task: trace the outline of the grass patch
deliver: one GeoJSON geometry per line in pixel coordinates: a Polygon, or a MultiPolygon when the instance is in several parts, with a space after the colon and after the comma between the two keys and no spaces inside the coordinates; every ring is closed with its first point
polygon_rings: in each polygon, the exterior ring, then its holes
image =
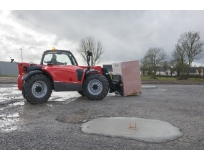
{"type": "Polygon", "coordinates": [[[157,79],[153,79],[149,77],[151,76],[145,76],[141,75],[141,80],[144,81],[185,81],[200,82],[204,82],[204,78],[189,78],[186,80],[179,80],[175,78],[177,77],[169,77],[163,76],[165,77],[162,76],[158,77],[157,75],[157,79]]]}
{"type": "Polygon", "coordinates": [[[163,81],[164,80],[169,81],[178,80],[174,77],[165,77],[159,76],[161,77],[155,77],[158,79],[153,79],[149,77],[151,76],[145,76],[141,75],[141,80],[146,80],[144,81],[149,80],[163,81]]]}
{"type": "Polygon", "coordinates": [[[6,77],[17,78],[18,76],[17,75],[15,76],[4,75],[0,75],[0,77],[6,77]]]}
{"type": "Polygon", "coordinates": [[[196,82],[204,82],[204,78],[189,78],[188,80],[196,82]]]}

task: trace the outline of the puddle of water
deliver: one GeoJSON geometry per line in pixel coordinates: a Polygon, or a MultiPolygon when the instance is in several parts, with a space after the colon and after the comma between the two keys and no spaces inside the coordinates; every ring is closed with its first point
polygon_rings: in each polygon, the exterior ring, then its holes
{"type": "Polygon", "coordinates": [[[13,90],[11,91],[13,95],[19,94],[17,95],[22,95],[22,91],[18,90],[13,90]]]}
{"type": "Polygon", "coordinates": [[[19,113],[15,113],[11,114],[6,114],[8,115],[4,114],[0,115],[0,131],[3,132],[10,132],[15,130],[18,129],[18,124],[17,126],[19,119],[19,113]]]}
{"type": "Polygon", "coordinates": [[[52,94],[50,98],[49,97],[49,101],[60,101],[66,103],[66,104],[70,102],[75,100],[77,98],[81,96],[81,95],[77,93],[79,92],[74,92],[70,91],[68,92],[52,92],[52,94]]]}
{"type": "Polygon", "coordinates": [[[17,99],[22,99],[23,97],[21,91],[18,90],[16,86],[12,86],[12,88],[10,85],[6,85],[8,86],[5,86],[5,88],[1,86],[0,91],[1,96],[0,97],[0,103],[6,101],[6,100],[17,99]]]}
{"type": "MultiPolygon", "coordinates": [[[[1,85],[0,90],[0,95],[1,93],[0,99],[0,103],[3,104],[8,102],[6,101],[14,100],[18,100],[23,99],[22,93],[19,89],[18,91],[17,85],[1,85]]],[[[48,101],[50,102],[54,101],[58,102],[62,102],[66,104],[70,102],[75,100],[77,98],[81,96],[78,92],[74,91],[66,92],[57,92],[53,91],[51,96],[48,101]]],[[[15,103],[10,103],[8,107],[12,106],[23,105],[26,103],[22,102],[17,102],[15,103]]]]}
{"type": "MultiPolygon", "coordinates": [[[[0,107],[0,111],[10,108],[22,106],[26,103],[24,101],[20,101],[18,102],[9,102],[9,104],[5,106],[4,105],[1,109],[0,107]]],[[[4,100],[3,102],[5,102],[4,100]]],[[[0,102],[1,102],[1,101],[0,100],[0,102]]]]}
{"type": "Polygon", "coordinates": [[[142,89],[156,89],[157,87],[158,86],[153,86],[147,85],[149,86],[142,86],[142,89]]]}
{"type": "Polygon", "coordinates": [[[0,103],[4,102],[6,99],[4,99],[0,97],[0,103]]]}
{"type": "Polygon", "coordinates": [[[19,117],[19,113],[12,113],[14,114],[10,114],[5,117],[9,118],[15,118],[19,117]]]}
{"type": "Polygon", "coordinates": [[[68,99],[63,103],[66,104],[67,104],[77,99],[79,97],[72,97],[68,99]]]}
{"type": "Polygon", "coordinates": [[[22,91],[20,90],[18,90],[17,86],[11,86],[13,87],[9,86],[4,87],[6,88],[1,88],[0,91],[3,92],[11,94],[22,94],[22,91]]]}
{"type": "Polygon", "coordinates": [[[19,101],[21,102],[17,102],[9,104],[9,106],[22,106],[26,103],[23,101],[19,101]]]}
{"type": "Polygon", "coordinates": [[[119,137],[135,139],[137,140],[149,142],[165,142],[173,140],[183,135],[180,131],[179,128],[175,127],[169,123],[164,121],[149,119],[138,118],[118,117],[112,117],[108,118],[103,118],[95,119],[86,123],[82,124],[82,132],[89,134],[97,134],[115,137],[119,137]]]}

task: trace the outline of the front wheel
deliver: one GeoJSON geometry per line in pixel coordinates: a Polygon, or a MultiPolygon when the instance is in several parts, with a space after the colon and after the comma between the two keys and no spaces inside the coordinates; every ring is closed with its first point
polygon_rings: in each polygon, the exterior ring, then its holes
{"type": "Polygon", "coordinates": [[[107,94],[109,90],[109,85],[107,80],[103,75],[97,74],[91,74],[87,76],[84,82],[83,87],[83,93],[88,99],[93,100],[100,100],[104,98],[107,94]]]}
{"type": "Polygon", "coordinates": [[[37,74],[32,76],[27,80],[25,81],[22,87],[22,93],[25,99],[32,104],[36,104],[45,103],[50,97],[52,92],[52,88],[51,81],[45,75],[41,74],[37,74]]]}

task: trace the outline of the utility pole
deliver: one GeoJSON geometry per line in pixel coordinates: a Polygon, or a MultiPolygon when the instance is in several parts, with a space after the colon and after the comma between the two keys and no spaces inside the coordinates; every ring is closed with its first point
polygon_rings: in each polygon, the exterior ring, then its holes
{"type": "Polygon", "coordinates": [[[21,61],[23,62],[22,52],[22,48],[20,48],[21,52],[21,61]]]}

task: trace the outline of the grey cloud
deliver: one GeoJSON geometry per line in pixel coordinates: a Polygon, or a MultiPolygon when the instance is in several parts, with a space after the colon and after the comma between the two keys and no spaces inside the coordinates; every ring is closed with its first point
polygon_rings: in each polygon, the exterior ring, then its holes
{"type": "MultiPolygon", "coordinates": [[[[55,34],[57,38],[54,44],[57,44],[59,40],[63,39],[79,43],[81,39],[87,36],[91,36],[100,41],[104,47],[105,51],[101,58],[101,62],[105,62],[109,60],[114,61],[120,61],[134,59],[142,59],[149,47],[160,47],[164,49],[170,57],[179,36],[183,33],[192,30],[201,32],[202,41],[204,38],[203,11],[12,11],[12,17],[21,24],[42,33],[49,34],[55,34]]],[[[40,45],[47,42],[33,43],[34,41],[31,36],[28,42],[33,45],[40,45]]]]}

